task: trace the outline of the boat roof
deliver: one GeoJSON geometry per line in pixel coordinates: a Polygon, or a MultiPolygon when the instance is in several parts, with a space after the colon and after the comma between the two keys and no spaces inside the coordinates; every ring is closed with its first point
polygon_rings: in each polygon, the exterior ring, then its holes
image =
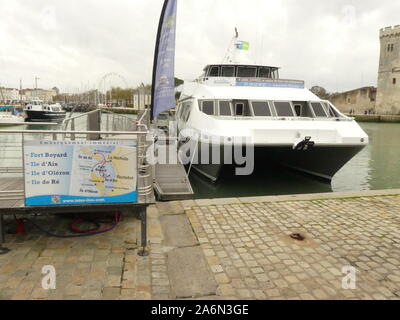
{"type": "Polygon", "coordinates": [[[203,71],[205,71],[211,66],[233,67],[251,67],[264,68],[268,68],[272,70],[276,70],[280,69],[280,67],[272,66],[261,65],[253,64],[226,64],[228,63],[223,64],[219,63],[214,63],[216,64],[208,64],[208,65],[204,67],[203,71]]]}
{"type": "Polygon", "coordinates": [[[230,100],[234,99],[241,100],[265,100],[288,101],[320,101],[321,99],[306,88],[280,87],[268,87],[246,86],[221,86],[209,85],[197,82],[188,82],[184,84],[181,99],[192,97],[199,99],[225,99],[230,100]]]}

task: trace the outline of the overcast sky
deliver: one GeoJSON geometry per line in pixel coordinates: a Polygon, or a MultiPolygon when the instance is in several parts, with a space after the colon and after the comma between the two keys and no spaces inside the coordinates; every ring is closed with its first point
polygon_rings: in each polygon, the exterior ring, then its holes
{"type": "MultiPolygon", "coordinates": [[[[177,48],[176,57],[176,76],[188,80],[198,76],[207,63],[221,63],[237,25],[241,40],[250,41],[250,48],[247,58],[248,62],[281,66],[281,77],[306,80],[307,87],[319,84],[331,91],[341,91],[376,84],[379,55],[379,28],[400,24],[400,1],[386,0],[330,0],[178,0],[177,48]]],[[[151,81],[155,36],[163,0],[0,0],[0,84],[19,87],[19,79],[22,78],[24,87],[34,87],[34,76],[39,76],[39,87],[59,86],[63,91],[72,91],[87,87],[97,87],[102,76],[110,72],[114,72],[124,77],[130,87],[151,81]]],[[[123,82],[116,78],[111,81],[114,86],[124,86],[123,82]]]]}

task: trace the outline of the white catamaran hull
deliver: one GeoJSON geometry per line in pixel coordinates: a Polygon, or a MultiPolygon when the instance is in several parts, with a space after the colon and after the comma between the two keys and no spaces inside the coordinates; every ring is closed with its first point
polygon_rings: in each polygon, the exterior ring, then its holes
{"type": "MultiPolygon", "coordinates": [[[[230,151],[228,157],[226,154],[227,147],[210,146],[208,150],[214,150],[220,147],[220,157],[217,162],[215,154],[210,156],[208,161],[204,161],[204,155],[202,161],[197,160],[202,158],[202,151],[195,150],[194,160],[191,164],[194,169],[205,177],[213,182],[217,181],[223,169],[229,167],[247,169],[242,171],[245,176],[251,171],[249,175],[258,174],[264,171],[275,170],[277,165],[295,170],[320,178],[329,182],[341,168],[364,148],[363,146],[329,146],[315,147],[309,150],[295,150],[291,147],[255,147],[251,152],[252,145],[249,148],[243,147],[242,152],[243,158],[246,158],[246,162],[236,163],[234,156],[233,158],[234,151],[230,151]]],[[[204,150],[207,146],[200,147],[204,150]]]]}

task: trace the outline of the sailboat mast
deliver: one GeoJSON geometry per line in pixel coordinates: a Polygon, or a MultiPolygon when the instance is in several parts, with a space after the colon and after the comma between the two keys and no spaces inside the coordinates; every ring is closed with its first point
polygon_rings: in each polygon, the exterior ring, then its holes
{"type": "Polygon", "coordinates": [[[237,29],[235,26],[235,34],[232,39],[228,49],[222,63],[231,63],[235,64],[236,62],[236,44],[239,38],[239,34],[237,29]]]}

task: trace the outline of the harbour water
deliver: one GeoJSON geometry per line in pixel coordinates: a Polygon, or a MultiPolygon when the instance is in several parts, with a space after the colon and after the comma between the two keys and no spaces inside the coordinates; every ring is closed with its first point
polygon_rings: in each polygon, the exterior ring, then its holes
{"type": "MultiPolygon", "coordinates": [[[[359,123],[370,137],[370,144],[344,167],[334,178],[331,184],[326,183],[304,174],[283,168],[271,168],[271,171],[262,175],[237,177],[225,172],[217,184],[212,184],[192,171],[190,175],[190,179],[196,198],[218,198],[277,195],[350,191],[375,190],[400,188],[400,132],[400,124],[380,123],[359,123]]],[[[0,135],[0,158],[2,162],[1,166],[12,166],[15,159],[4,160],[6,151],[9,156],[10,146],[21,141],[19,136],[0,135]],[[4,150],[4,146],[8,146],[8,150],[4,150]]],[[[86,120],[82,119],[77,125],[75,129],[84,129],[86,120]]],[[[27,126],[26,129],[42,130],[47,128],[31,127],[27,126]]]]}

